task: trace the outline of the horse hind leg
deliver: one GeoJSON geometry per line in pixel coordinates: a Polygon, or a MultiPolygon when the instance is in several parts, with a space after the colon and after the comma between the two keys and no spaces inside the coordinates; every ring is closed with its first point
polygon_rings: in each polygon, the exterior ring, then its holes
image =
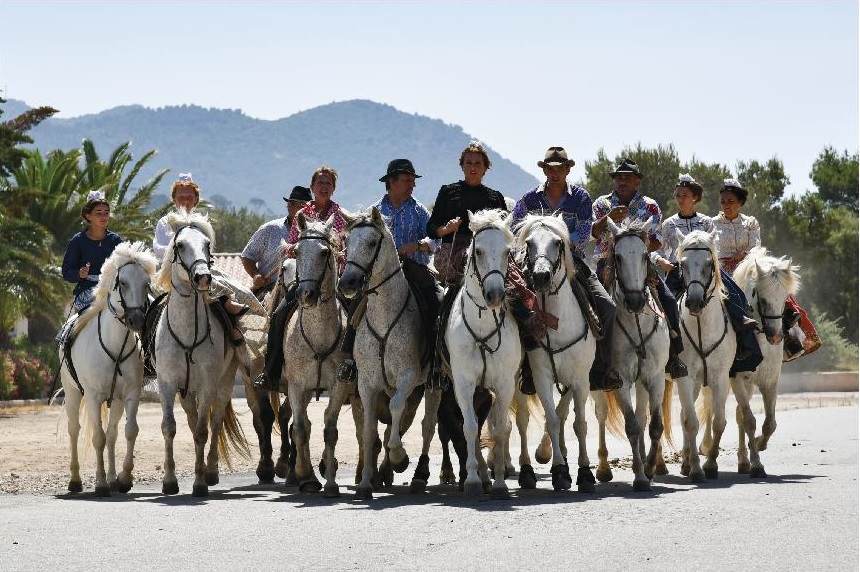
{"type": "Polygon", "coordinates": [[[422,423],[422,451],[414,474],[409,489],[411,493],[420,493],[425,491],[430,476],[429,463],[429,452],[432,441],[435,434],[438,416],[438,411],[442,396],[441,390],[437,389],[425,390],[424,396],[425,408],[425,413],[422,423]]]}
{"type": "Polygon", "coordinates": [[[749,474],[753,478],[762,478],[768,476],[761,462],[756,441],[756,420],[749,403],[748,394],[743,386],[743,381],[732,379],[732,385],[737,399],[736,418],[738,425],[743,431],[739,436],[739,450],[738,472],[742,474],[749,474]],[[745,437],[749,446],[749,459],[747,468],[741,465],[741,447],[745,437]]]}
{"type": "Polygon", "coordinates": [[[105,449],[107,438],[104,430],[102,426],[101,411],[101,403],[91,398],[85,398],[89,417],[92,434],[92,442],[96,455],[96,463],[95,492],[97,496],[110,496],[111,492],[106,478],[105,461],[105,449]]]}
{"type": "Polygon", "coordinates": [[[340,497],[340,490],[335,478],[338,466],[338,462],[335,456],[335,451],[338,439],[338,431],[337,424],[340,411],[352,388],[340,382],[335,381],[336,385],[331,392],[329,403],[324,412],[324,437],[325,449],[323,455],[325,462],[325,475],[324,496],[328,498],[335,498],[340,497]]]}
{"type": "MultiPolygon", "coordinates": [[[[528,430],[529,416],[528,397],[515,389],[514,402],[515,406],[515,420],[520,439],[520,445],[518,485],[521,489],[528,490],[536,489],[537,479],[528,450],[528,430]]],[[[495,479],[495,462],[496,456],[499,452],[496,433],[493,433],[493,440],[491,468],[491,476],[495,479]]],[[[503,451],[505,478],[509,476],[507,468],[508,464],[509,448],[505,447],[503,451]]],[[[547,417],[547,424],[551,419],[547,417]]],[[[508,432],[508,441],[510,437],[508,432]]]]}
{"type": "Polygon", "coordinates": [[[268,397],[268,390],[261,388],[254,387],[247,394],[247,401],[253,417],[253,424],[258,440],[258,445],[260,456],[255,472],[260,483],[273,483],[277,471],[272,458],[273,449],[271,436],[275,418],[275,413],[268,397]]]}
{"type": "Polygon", "coordinates": [[[769,383],[762,383],[759,387],[762,397],[765,415],[764,421],[762,425],[762,433],[757,439],[757,449],[759,452],[767,449],[768,443],[770,438],[775,432],[777,425],[776,418],[777,384],[778,378],[769,383]]]}

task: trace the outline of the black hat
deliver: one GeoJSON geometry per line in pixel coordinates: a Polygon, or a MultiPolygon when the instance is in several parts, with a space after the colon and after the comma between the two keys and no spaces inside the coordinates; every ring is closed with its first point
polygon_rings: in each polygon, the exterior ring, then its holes
{"type": "Polygon", "coordinates": [[[629,159],[623,159],[621,162],[611,174],[612,178],[614,178],[618,175],[622,173],[629,173],[634,175],[640,179],[644,178],[644,174],[640,170],[637,163],[629,159]]]}
{"type": "Polygon", "coordinates": [[[292,190],[289,197],[282,197],[286,201],[291,201],[308,202],[312,200],[311,193],[309,188],[296,185],[292,190]]]}
{"type": "Polygon", "coordinates": [[[422,177],[416,173],[411,161],[407,159],[395,159],[389,162],[386,174],[378,180],[384,182],[393,175],[404,173],[410,174],[418,178],[422,177]]]}
{"type": "Polygon", "coordinates": [[[729,178],[730,179],[724,179],[724,185],[721,192],[731,192],[736,195],[741,204],[745,204],[748,197],[748,192],[738,180],[729,178]]]}
{"type": "Polygon", "coordinates": [[[543,168],[550,166],[562,165],[571,167],[575,165],[575,161],[569,159],[567,152],[563,147],[551,147],[546,151],[544,160],[537,162],[538,167],[543,168]]]}

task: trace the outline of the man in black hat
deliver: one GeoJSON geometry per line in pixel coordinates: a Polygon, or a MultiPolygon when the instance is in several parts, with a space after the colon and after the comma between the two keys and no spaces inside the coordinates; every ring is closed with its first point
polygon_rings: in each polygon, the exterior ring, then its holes
{"type": "Polygon", "coordinates": [[[295,215],[311,198],[310,188],[300,186],[295,186],[288,197],[283,197],[288,209],[288,215],[265,223],[259,227],[249,240],[241,254],[241,260],[243,267],[253,281],[252,290],[260,298],[273,287],[277,280],[277,273],[281,266],[283,258],[279,248],[282,241],[286,242],[295,215]]]}
{"type": "MultiPolygon", "coordinates": [[[[386,193],[382,198],[371,206],[376,208],[385,216],[394,239],[405,277],[420,293],[418,300],[426,328],[427,339],[432,343],[435,338],[435,318],[438,313],[440,295],[436,282],[427,265],[439,242],[427,237],[426,228],[430,215],[429,211],[412,196],[417,180],[421,175],[417,174],[411,161],[407,159],[395,159],[389,162],[386,173],[378,181],[385,183],[386,193]]],[[[347,382],[355,380],[357,375],[354,361],[351,357],[355,335],[355,330],[350,319],[341,349],[349,355],[339,369],[339,379],[347,382]]],[[[359,304],[359,298],[355,298],[350,305],[350,317],[359,304]]]]}
{"type": "MultiPolygon", "coordinates": [[[[615,184],[615,192],[597,198],[593,204],[594,222],[592,226],[592,235],[596,240],[594,255],[597,260],[597,274],[601,277],[606,263],[605,256],[613,239],[607,227],[607,218],[611,218],[618,225],[628,217],[641,221],[651,223],[648,248],[649,252],[656,251],[661,245],[661,232],[662,214],[658,204],[652,199],[641,194],[638,189],[644,176],[636,162],[624,158],[611,174],[615,184]]],[[[674,379],[687,376],[687,368],[678,356],[683,350],[683,344],[680,333],[680,318],[677,302],[661,277],[656,273],[656,291],[670,327],[674,332],[670,337],[670,354],[665,370],[674,379]]]]}

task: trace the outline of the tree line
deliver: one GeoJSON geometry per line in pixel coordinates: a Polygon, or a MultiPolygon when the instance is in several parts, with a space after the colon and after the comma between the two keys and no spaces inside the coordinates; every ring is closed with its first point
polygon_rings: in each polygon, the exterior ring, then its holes
{"type": "MultiPolygon", "coordinates": [[[[17,316],[26,316],[42,323],[46,340],[51,338],[63,319],[63,309],[70,298],[71,286],[62,280],[59,268],[67,242],[83,227],[79,212],[89,191],[102,190],[113,207],[110,228],[129,240],[151,241],[156,220],[171,207],[166,197],[154,193],[169,169],[162,170],[144,181],[138,181],[141,170],[157,152],[152,150],[135,159],[130,152],[130,142],[119,146],[103,158],[93,141],[84,139],[79,149],[51,151],[45,154],[22,146],[32,143],[27,131],[58,111],[49,107],[34,108],[17,117],[4,121],[0,106],[0,236],[3,246],[0,256],[0,349],[9,346],[8,334],[17,316]]],[[[725,178],[736,177],[750,192],[743,212],[757,217],[761,224],[763,244],[774,254],[790,256],[800,267],[804,287],[797,298],[813,312],[813,318],[844,343],[840,355],[821,354],[819,360],[855,361],[858,327],[858,153],[824,148],[810,169],[815,189],[797,197],[784,196],[789,181],[780,159],[738,161],[734,168],[693,158],[683,162],[672,145],[646,148],[639,145],[624,148],[612,157],[601,149],[593,160],[585,160],[586,180],[581,182],[594,197],[612,189],[611,167],[624,157],[635,160],[646,175],[641,191],[659,202],[665,218],[677,211],[672,196],[678,174],[690,172],[706,189],[699,211],[712,215],[718,212],[719,191],[725,178]]],[[[216,249],[223,252],[240,252],[250,236],[270,215],[246,208],[202,202],[201,206],[209,211],[218,232],[216,249]]]]}

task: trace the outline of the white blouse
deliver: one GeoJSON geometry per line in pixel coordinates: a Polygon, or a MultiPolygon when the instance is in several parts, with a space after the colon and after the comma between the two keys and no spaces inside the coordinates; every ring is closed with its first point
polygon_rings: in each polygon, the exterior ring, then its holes
{"type": "Polygon", "coordinates": [[[719,258],[730,258],[738,254],[746,254],[753,248],[761,245],[760,225],[755,217],[740,214],[733,220],[728,220],[722,212],[712,218],[713,223],[719,234],[719,258]]]}
{"type": "Polygon", "coordinates": [[[676,230],[685,236],[695,230],[699,230],[707,232],[711,232],[714,227],[713,222],[709,216],[698,213],[694,213],[691,217],[686,217],[676,214],[663,221],[662,226],[662,243],[659,252],[660,256],[668,260],[673,263],[677,262],[676,251],[680,243],[676,230]]]}

